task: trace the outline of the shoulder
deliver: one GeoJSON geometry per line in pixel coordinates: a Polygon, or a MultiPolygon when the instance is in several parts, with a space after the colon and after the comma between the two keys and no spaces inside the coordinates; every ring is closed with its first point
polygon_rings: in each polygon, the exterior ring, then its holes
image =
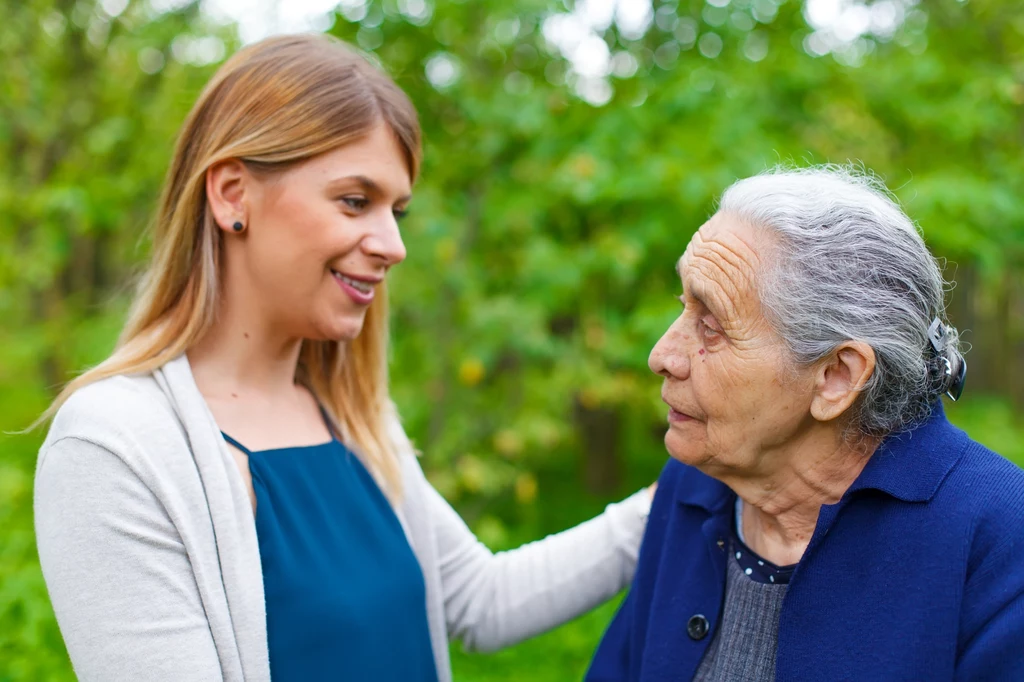
{"type": "Polygon", "coordinates": [[[431,511],[441,498],[427,479],[419,461],[419,452],[407,435],[395,405],[389,402],[385,409],[386,434],[389,439],[401,473],[402,485],[401,503],[395,508],[404,523],[431,516],[431,511]]]}
{"type": "Polygon", "coordinates": [[[936,521],[932,525],[936,533],[945,533],[962,551],[962,593],[961,638],[965,642],[981,633],[995,615],[1024,605],[1024,505],[1024,470],[991,450],[972,440],[964,439],[964,446],[961,454],[929,504],[930,512],[936,521]]]}
{"type": "Polygon", "coordinates": [[[65,437],[104,437],[113,432],[126,432],[134,430],[144,430],[174,418],[174,410],[151,374],[135,376],[117,376],[106,378],[83,387],[73,393],[61,407],[55,416],[46,441],[51,441],[65,437]]]}
{"type": "Polygon", "coordinates": [[[936,501],[952,515],[959,516],[969,524],[971,544],[969,574],[981,568],[983,564],[1000,561],[1019,562],[1019,572],[1024,580],[1024,537],[1020,536],[1024,524],[1024,470],[1000,455],[974,441],[969,441],[962,456],[952,470],[936,496],[936,501]]]}
{"type": "Polygon", "coordinates": [[[962,529],[964,539],[963,596],[961,619],[961,643],[990,641],[984,639],[984,632],[1021,632],[1024,610],[1024,527],[1024,470],[991,450],[970,440],[961,457],[944,482],[933,501],[949,527],[962,529]]]}
{"type": "Polygon", "coordinates": [[[994,524],[1010,528],[1013,523],[1018,530],[1024,522],[1024,469],[977,442],[969,439],[960,457],[941,486],[935,500],[955,513],[971,515],[977,527],[994,524]]]}
{"type": "Polygon", "coordinates": [[[56,444],[61,443],[66,450],[69,442],[84,442],[111,452],[123,459],[148,450],[145,443],[165,441],[169,438],[180,438],[182,431],[174,410],[152,375],[110,377],[85,386],[74,392],[56,413],[40,452],[39,467],[56,444]]]}
{"type": "MultiPolygon", "coordinates": [[[[882,506],[894,513],[898,507],[887,506],[886,500],[891,498],[905,503],[898,515],[909,523],[927,523],[928,529],[917,527],[916,532],[925,533],[935,541],[947,542],[951,551],[976,551],[978,541],[989,535],[1014,535],[1024,524],[1024,470],[972,439],[961,429],[949,423],[940,402],[928,421],[917,428],[886,439],[873,455],[855,485],[857,490],[878,489],[888,495],[865,498],[865,502],[882,506]]],[[[1024,544],[1020,544],[1017,551],[1024,550],[1024,544]]]]}

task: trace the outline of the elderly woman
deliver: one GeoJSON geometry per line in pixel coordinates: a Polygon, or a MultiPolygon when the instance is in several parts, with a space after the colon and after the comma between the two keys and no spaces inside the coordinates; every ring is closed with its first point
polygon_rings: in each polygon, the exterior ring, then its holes
{"type": "Polygon", "coordinates": [[[939,398],[945,392],[959,398],[965,370],[955,330],[943,322],[943,278],[914,225],[873,179],[832,167],[798,171],[777,171],[738,182],[726,191],[719,211],[696,233],[678,264],[685,309],[650,353],[649,367],[664,378],[662,396],[669,407],[666,446],[672,456],[660,479],[632,588],[599,647],[587,678],[593,682],[613,680],[1024,680],[1024,472],[948,423],[939,398]]]}

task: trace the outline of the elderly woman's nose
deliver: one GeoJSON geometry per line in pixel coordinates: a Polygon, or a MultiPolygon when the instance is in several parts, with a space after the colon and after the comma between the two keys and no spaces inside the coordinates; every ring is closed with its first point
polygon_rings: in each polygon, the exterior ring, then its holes
{"type": "Polygon", "coordinates": [[[688,377],[690,365],[685,336],[679,328],[678,321],[670,327],[654,346],[649,357],[649,367],[652,372],[666,377],[671,376],[678,379],[684,379],[688,377]]]}

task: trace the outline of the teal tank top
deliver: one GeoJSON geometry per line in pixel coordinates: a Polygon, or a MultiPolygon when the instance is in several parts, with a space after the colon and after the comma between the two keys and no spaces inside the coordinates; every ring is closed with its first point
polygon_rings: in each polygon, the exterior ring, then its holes
{"type": "Polygon", "coordinates": [[[426,615],[425,587],[422,571],[393,509],[359,459],[337,439],[318,445],[251,452],[225,433],[224,438],[247,455],[257,504],[255,519],[264,583],[270,668],[274,682],[324,680],[438,682],[426,615]]]}

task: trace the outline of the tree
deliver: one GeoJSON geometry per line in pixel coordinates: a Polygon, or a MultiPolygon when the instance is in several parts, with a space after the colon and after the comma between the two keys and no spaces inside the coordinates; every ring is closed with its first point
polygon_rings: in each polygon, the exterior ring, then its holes
{"type": "MultiPolygon", "coordinates": [[[[366,49],[392,73],[419,107],[426,139],[424,168],[404,231],[410,258],[393,273],[393,391],[432,480],[492,546],[521,541],[581,519],[612,497],[648,482],[661,467],[664,413],[645,356],[679,309],[674,263],[727,184],[777,163],[858,159],[885,178],[962,284],[952,295],[952,321],[973,331],[969,391],[988,390],[1024,401],[1024,289],[1024,158],[1020,155],[1024,93],[1024,19],[1012,4],[993,0],[876,0],[869,11],[893,20],[846,39],[808,20],[809,9],[795,0],[687,0],[653,3],[649,15],[579,24],[560,1],[345,0],[329,31],[366,49]]],[[[0,425],[8,430],[27,426],[70,373],[104,357],[112,347],[130,293],[129,280],[146,254],[145,231],[179,124],[221,56],[237,46],[230,27],[213,24],[193,2],[31,0],[5,3],[0,44],[0,234],[0,425]]],[[[31,474],[40,435],[5,439],[0,484],[0,678],[59,679],[71,677],[36,562],[31,527],[31,474]]]]}

